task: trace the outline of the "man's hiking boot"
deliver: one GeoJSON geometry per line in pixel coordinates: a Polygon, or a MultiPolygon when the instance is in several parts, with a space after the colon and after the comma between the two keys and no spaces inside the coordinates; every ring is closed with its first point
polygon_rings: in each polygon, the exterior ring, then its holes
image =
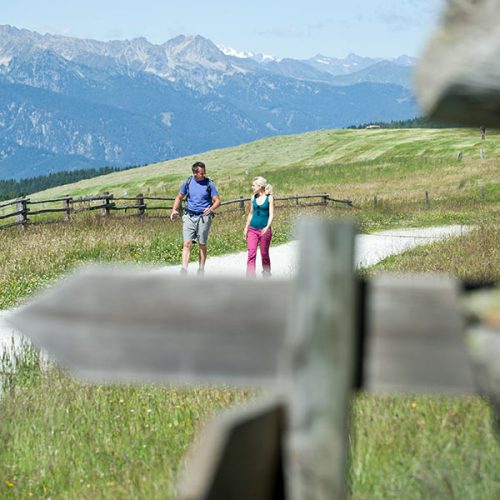
{"type": "Polygon", "coordinates": [[[180,271],[180,275],[187,275],[188,271],[187,272],[187,268],[185,268],[181,267],[180,271]]]}

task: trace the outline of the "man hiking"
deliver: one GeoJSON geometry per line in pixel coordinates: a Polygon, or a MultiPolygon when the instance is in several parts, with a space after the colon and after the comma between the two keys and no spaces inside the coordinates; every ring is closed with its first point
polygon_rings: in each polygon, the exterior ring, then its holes
{"type": "Polygon", "coordinates": [[[213,181],[206,176],[206,168],[204,162],[197,162],[192,165],[192,176],[187,179],[183,182],[179,192],[175,199],[170,217],[173,220],[179,217],[179,210],[181,202],[185,197],[186,205],[182,218],[183,224],[183,244],[181,274],[187,274],[187,270],[190,258],[192,246],[194,242],[198,241],[199,247],[199,262],[198,275],[203,275],[207,254],[207,243],[211,224],[214,212],[221,203],[217,189],[213,181]]]}

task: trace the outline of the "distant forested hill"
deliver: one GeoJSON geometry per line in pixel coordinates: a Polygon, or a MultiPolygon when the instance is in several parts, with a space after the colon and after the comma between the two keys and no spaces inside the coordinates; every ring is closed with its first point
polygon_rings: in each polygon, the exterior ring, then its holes
{"type": "Polygon", "coordinates": [[[460,128],[456,124],[452,124],[436,121],[424,116],[420,116],[415,118],[402,120],[394,120],[387,122],[378,122],[375,124],[374,122],[366,123],[359,125],[354,125],[346,128],[353,129],[361,129],[376,125],[380,128],[388,129],[409,128],[460,128]]]}
{"type": "Polygon", "coordinates": [[[93,168],[89,169],[82,169],[71,171],[63,171],[46,175],[29,178],[21,180],[0,180],[0,200],[12,199],[61,185],[70,184],[84,179],[88,179],[119,171],[137,167],[137,165],[123,168],[105,167],[98,169],[93,168]]]}

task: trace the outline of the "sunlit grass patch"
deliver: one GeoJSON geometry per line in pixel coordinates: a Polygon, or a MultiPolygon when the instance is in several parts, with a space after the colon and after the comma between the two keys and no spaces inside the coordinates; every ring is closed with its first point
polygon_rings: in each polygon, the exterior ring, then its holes
{"type": "Polygon", "coordinates": [[[389,257],[372,268],[371,272],[389,271],[399,273],[416,272],[420,273],[427,272],[443,272],[467,281],[490,282],[500,282],[500,226],[493,224],[480,226],[461,236],[408,250],[402,254],[389,257]]]}
{"type": "MultiPolygon", "coordinates": [[[[76,381],[64,372],[52,365],[36,369],[29,363],[31,357],[20,352],[9,380],[4,382],[5,391],[0,403],[0,437],[2,444],[0,451],[0,476],[4,482],[0,487],[0,497],[7,493],[17,498],[68,498],[174,498],[178,472],[183,467],[183,458],[201,423],[220,409],[246,401],[254,393],[227,387],[179,389],[156,386],[114,386],[90,385],[76,381]]],[[[10,364],[4,359],[3,365],[10,364]]]]}

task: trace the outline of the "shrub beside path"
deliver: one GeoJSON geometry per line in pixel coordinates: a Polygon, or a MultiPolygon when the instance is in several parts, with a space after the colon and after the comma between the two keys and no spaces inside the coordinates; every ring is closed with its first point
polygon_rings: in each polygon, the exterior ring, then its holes
{"type": "MultiPolygon", "coordinates": [[[[467,226],[454,225],[447,226],[424,228],[391,230],[370,234],[361,234],[356,237],[355,248],[355,264],[357,268],[365,268],[373,265],[391,255],[397,254],[419,245],[427,244],[453,236],[458,236],[470,230],[467,226]]],[[[285,244],[271,247],[270,251],[273,277],[282,279],[293,278],[297,267],[298,245],[297,240],[285,244]]],[[[222,256],[208,257],[206,265],[205,276],[245,276],[246,262],[246,251],[222,256]]],[[[12,339],[19,342],[19,335],[5,320],[10,310],[0,311],[0,354],[12,344],[12,339]]],[[[180,269],[179,265],[165,267],[155,271],[167,274],[178,274],[180,269]]],[[[197,264],[192,262],[189,269],[192,274],[196,274],[197,264]]],[[[258,277],[260,263],[258,261],[257,265],[258,277]]]]}

